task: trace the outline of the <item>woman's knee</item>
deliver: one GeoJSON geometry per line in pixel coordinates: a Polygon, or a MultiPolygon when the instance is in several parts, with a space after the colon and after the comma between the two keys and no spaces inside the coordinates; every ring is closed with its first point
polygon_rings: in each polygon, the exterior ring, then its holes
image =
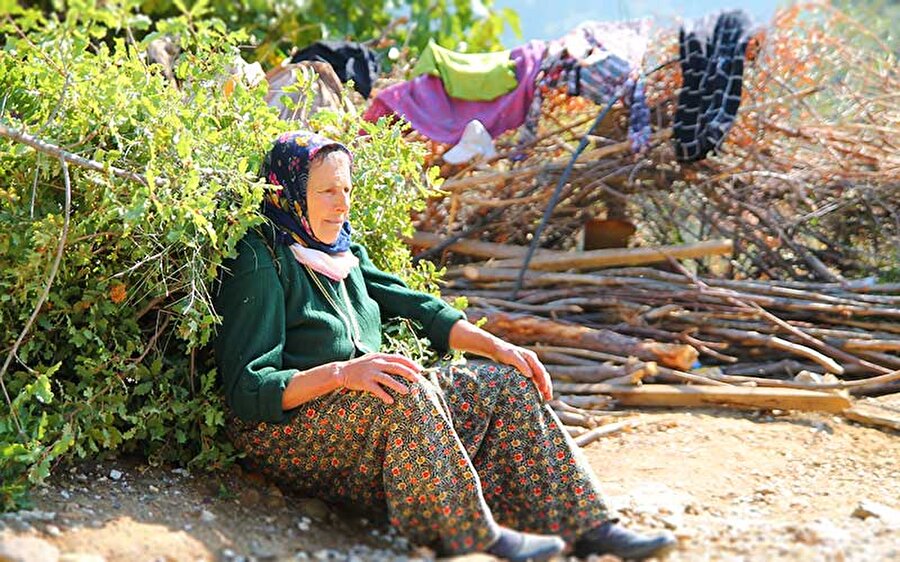
{"type": "Polygon", "coordinates": [[[443,409],[439,395],[440,389],[427,379],[421,378],[417,381],[412,383],[404,381],[409,392],[403,394],[396,392],[390,392],[395,402],[387,408],[401,414],[406,418],[417,415],[437,413],[443,409]]]}
{"type": "Polygon", "coordinates": [[[493,375],[498,385],[500,385],[505,393],[518,399],[531,400],[541,400],[540,394],[533,380],[520,372],[517,368],[506,365],[498,365],[493,375]]]}

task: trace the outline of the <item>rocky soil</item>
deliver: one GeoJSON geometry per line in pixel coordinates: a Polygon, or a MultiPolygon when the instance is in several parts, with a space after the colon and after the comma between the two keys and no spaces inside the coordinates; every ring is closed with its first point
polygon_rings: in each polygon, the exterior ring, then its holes
{"type": "MultiPolygon", "coordinates": [[[[586,454],[605,486],[609,500],[627,524],[640,529],[669,528],[680,538],[679,548],[669,556],[669,561],[900,561],[900,434],[864,427],[835,416],[711,410],[688,411],[635,411],[639,426],[627,432],[611,435],[586,447],[586,454]]],[[[219,475],[197,474],[181,469],[148,466],[136,460],[121,459],[60,470],[48,485],[35,492],[33,509],[0,516],[0,561],[70,562],[293,561],[301,560],[366,561],[433,560],[433,552],[411,545],[382,525],[313,500],[285,495],[280,489],[238,469],[219,475]]],[[[882,399],[900,413],[900,397],[882,399]]],[[[466,560],[490,560],[480,554],[466,560]]]]}

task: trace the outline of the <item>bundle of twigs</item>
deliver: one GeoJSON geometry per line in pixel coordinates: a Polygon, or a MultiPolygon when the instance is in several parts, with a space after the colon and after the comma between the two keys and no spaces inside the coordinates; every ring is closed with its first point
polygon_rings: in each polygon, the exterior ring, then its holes
{"type": "MultiPolygon", "coordinates": [[[[871,280],[843,283],[744,281],[695,276],[673,259],[674,272],[644,267],[615,268],[587,273],[544,271],[528,271],[523,288],[513,299],[511,292],[518,270],[486,263],[468,266],[449,272],[445,296],[466,295],[470,320],[486,319],[485,329],[519,344],[533,346],[559,382],[586,383],[606,382],[632,384],[647,380],[717,384],[751,383],[761,386],[799,388],[847,387],[851,393],[863,395],[900,391],[896,376],[874,379],[900,369],[900,284],[876,284],[871,280]]],[[[675,253],[678,249],[660,248],[660,253],[675,253]]]]}
{"type": "MultiPolygon", "coordinates": [[[[670,64],[649,75],[647,92],[656,131],[650,152],[634,157],[625,138],[627,112],[618,105],[594,131],[587,130],[600,107],[549,95],[537,142],[520,148],[514,133],[498,140],[500,155],[491,161],[454,169],[446,168],[445,196],[434,200],[417,218],[419,229],[444,237],[527,245],[540,220],[547,201],[579,140],[589,134],[591,145],[578,159],[540,244],[542,248],[569,249],[576,245],[576,234],[587,217],[625,216],[639,227],[632,244],[667,244],[724,237],[733,241],[736,255],[724,264],[701,265],[701,273],[719,267],[725,276],[841,282],[845,277],[895,272],[900,253],[900,149],[900,112],[896,108],[900,81],[893,51],[847,15],[821,2],[783,9],[755,42],[745,73],[744,97],[738,119],[718,154],[692,165],[679,165],[667,139],[680,79],[679,64],[670,64]]],[[[647,68],[677,57],[677,42],[671,30],[653,41],[647,68]]],[[[419,248],[419,254],[449,263],[463,263],[471,258],[439,247],[419,248]]]]}

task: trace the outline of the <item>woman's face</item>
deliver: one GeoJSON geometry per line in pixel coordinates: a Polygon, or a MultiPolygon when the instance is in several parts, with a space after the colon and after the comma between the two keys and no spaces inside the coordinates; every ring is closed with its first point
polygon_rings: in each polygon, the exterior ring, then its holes
{"type": "Polygon", "coordinates": [[[316,238],[326,244],[332,244],[337,240],[344,222],[349,219],[350,199],[352,189],[350,171],[350,159],[346,153],[339,151],[328,153],[323,159],[313,161],[309,171],[307,190],[307,211],[309,224],[316,238]]]}

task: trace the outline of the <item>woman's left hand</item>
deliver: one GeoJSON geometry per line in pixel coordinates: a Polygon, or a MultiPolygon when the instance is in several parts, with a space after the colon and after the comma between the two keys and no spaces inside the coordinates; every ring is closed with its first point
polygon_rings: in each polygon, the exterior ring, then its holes
{"type": "Polygon", "coordinates": [[[503,340],[495,339],[492,359],[497,362],[515,367],[525,376],[532,379],[544,399],[552,400],[552,384],[550,376],[535,352],[509,343],[503,340]]]}

